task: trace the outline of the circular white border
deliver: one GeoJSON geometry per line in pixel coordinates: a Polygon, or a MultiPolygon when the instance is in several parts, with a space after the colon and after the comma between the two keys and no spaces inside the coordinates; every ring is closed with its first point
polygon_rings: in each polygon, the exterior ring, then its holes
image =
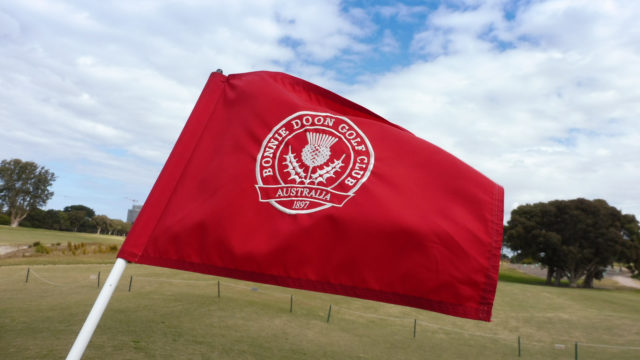
{"type": "MultiPolygon", "coordinates": [[[[273,127],[271,132],[264,139],[259,153],[256,159],[256,178],[259,186],[263,185],[260,173],[260,162],[265,148],[268,141],[282,125],[288,122],[295,117],[305,114],[325,116],[339,118],[343,120],[359,133],[366,145],[369,152],[369,165],[363,176],[351,190],[346,194],[353,194],[368,178],[371,173],[374,164],[375,158],[373,149],[368,139],[362,131],[352,122],[348,118],[328,113],[323,113],[307,111],[300,111],[288,117],[273,127]]],[[[329,205],[329,204],[308,210],[291,210],[279,204],[274,200],[269,200],[268,202],[279,210],[288,214],[300,214],[311,213],[317,211],[322,210],[335,205],[329,205]]],[[[284,139],[286,140],[281,142],[284,144],[293,134],[284,139]]],[[[351,149],[352,145],[347,140],[347,143],[351,149]]],[[[282,147],[277,152],[278,155],[282,147]]],[[[339,183],[338,181],[334,186],[339,183]]]]}

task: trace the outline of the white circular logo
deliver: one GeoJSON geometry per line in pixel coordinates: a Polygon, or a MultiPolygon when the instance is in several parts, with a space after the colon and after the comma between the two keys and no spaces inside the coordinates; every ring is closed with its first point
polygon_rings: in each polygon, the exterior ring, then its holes
{"type": "Polygon", "coordinates": [[[257,158],[256,166],[257,188],[260,201],[268,202],[278,209],[288,214],[308,213],[334,206],[342,206],[353,196],[355,192],[368,177],[372,170],[374,162],[374,153],[366,136],[346,117],[323,113],[303,111],[290,116],[278,124],[265,139],[257,158]]]}

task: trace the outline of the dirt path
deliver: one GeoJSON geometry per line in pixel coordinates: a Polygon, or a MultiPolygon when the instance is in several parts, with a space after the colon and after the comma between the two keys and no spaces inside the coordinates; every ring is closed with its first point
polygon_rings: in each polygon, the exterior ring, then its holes
{"type": "Polygon", "coordinates": [[[0,256],[3,255],[20,250],[28,247],[29,246],[24,246],[4,245],[0,245],[0,256]]]}
{"type": "Polygon", "coordinates": [[[632,278],[618,275],[610,277],[616,281],[620,284],[624,286],[633,288],[640,289],[640,281],[636,280],[632,278]]]}
{"type": "MultiPolygon", "coordinates": [[[[621,285],[632,288],[640,289],[640,281],[630,277],[630,273],[625,269],[620,269],[616,270],[612,269],[613,270],[605,272],[605,278],[609,278],[615,281],[621,285]]],[[[536,264],[531,265],[513,264],[509,264],[509,266],[525,273],[542,278],[546,278],[546,269],[536,264]]]]}

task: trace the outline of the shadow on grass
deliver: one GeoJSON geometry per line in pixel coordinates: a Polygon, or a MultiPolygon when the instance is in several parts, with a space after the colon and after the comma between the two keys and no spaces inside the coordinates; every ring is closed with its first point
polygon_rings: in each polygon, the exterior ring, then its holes
{"type": "MultiPolygon", "coordinates": [[[[518,270],[509,268],[501,268],[499,274],[499,281],[509,282],[516,283],[532,285],[546,285],[546,279],[524,273],[518,270]]],[[[569,285],[568,281],[564,280],[561,283],[560,287],[568,287],[569,285]]]]}

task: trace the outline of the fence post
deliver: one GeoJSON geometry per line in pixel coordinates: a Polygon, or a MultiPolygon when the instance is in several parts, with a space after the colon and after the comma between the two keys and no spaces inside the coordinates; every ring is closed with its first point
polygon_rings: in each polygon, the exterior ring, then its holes
{"type": "Polygon", "coordinates": [[[128,290],[128,292],[131,292],[132,284],[133,277],[131,274],[130,279],[128,290]]]}
{"type": "Polygon", "coordinates": [[[290,298],[290,313],[292,313],[293,305],[293,295],[291,295],[290,298]]]}
{"type": "Polygon", "coordinates": [[[575,360],[578,360],[579,359],[578,350],[578,342],[575,342],[575,360]]]}
{"type": "Polygon", "coordinates": [[[413,334],[413,338],[416,338],[416,333],[417,323],[417,319],[414,318],[413,334]]]}
{"type": "Polygon", "coordinates": [[[519,335],[517,339],[518,349],[518,357],[521,357],[521,338],[519,335]]]}
{"type": "Polygon", "coordinates": [[[328,324],[330,321],[332,306],[332,304],[330,304],[328,312],[327,321],[328,324]]]}
{"type": "Polygon", "coordinates": [[[26,273],[26,278],[25,283],[28,283],[30,271],[30,270],[29,266],[26,273]]]}
{"type": "Polygon", "coordinates": [[[100,277],[101,273],[99,272],[98,271],[97,280],[97,288],[100,288],[100,277]]]}
{"type": "Polygon", "coordinates": [[[221,295],[220,294],[220,280],[218,280],[217,283],[217,295],[219,299],[221,295]]]}

